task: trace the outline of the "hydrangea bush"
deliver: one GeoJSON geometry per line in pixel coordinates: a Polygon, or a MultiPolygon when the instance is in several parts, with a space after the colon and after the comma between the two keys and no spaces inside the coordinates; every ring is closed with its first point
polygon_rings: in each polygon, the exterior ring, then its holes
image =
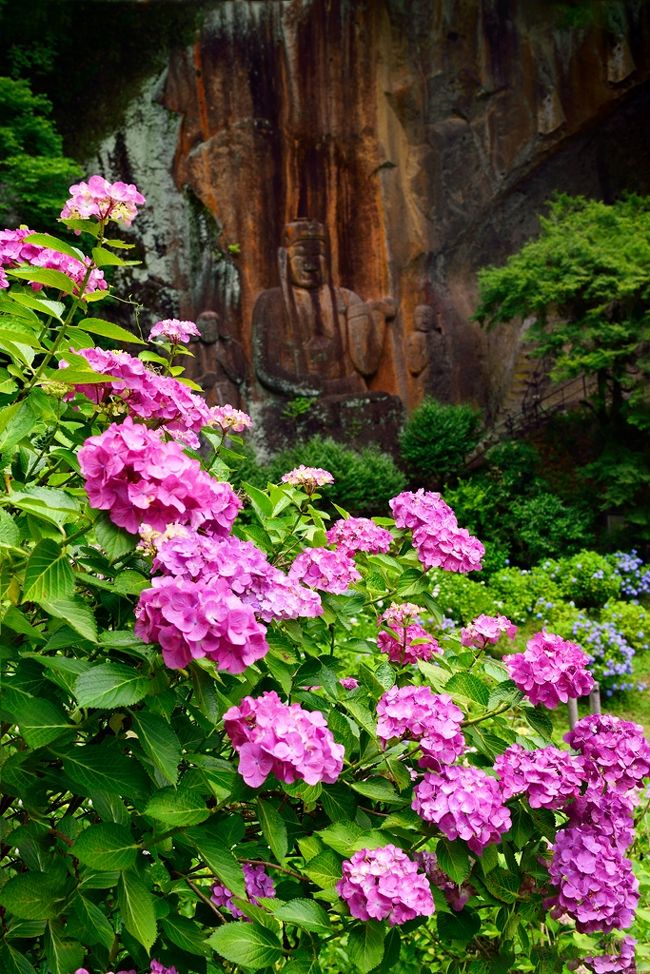
{"type": "Polygon", "coordinates": [[[438,493],[402,491],[391,500],[392,517],[327,519],[319,503],[332,478],[328,470],[301,467],[287,472],[280,483],[234,491],[224,473],[251,418],[226,403],[209,409],[174,362],[194,323],[167,318],[150,329],[156,350],[127,355],[118,345],[145,343],[95,311],[110,291],[103,270],[124,264],[125,241],[108,237],[110,221],[127,228],[145,201],[135,187],[94,177],[73,187],[61,219],[77,235],[72,242],[28,231],[5,231],[0,256],[6,285],[0,301],[0,440],[4,486],[0,508],[3,778],[3,868],[0,878],[0,970],[9,974],[218,974],[249,971],[319,974],[333,944],[342,970],[400,971],[400,952],[452,973],[558,970],[565,960],[603,966],[634,951],[633,937],[615,938],[632,923],[639,893],[628,854],[650,756],[639,726],[611,717],[583,719],[560,749],[553,744],[545,709],[590,691],[583,650],[544,630],[504,663],[489,655],[496,641],[516,633],[510,618],[473,614],[462,636],[450,631],[434,598],[441,574],[460,578],[480,569],[483,550],[438,493]]]}

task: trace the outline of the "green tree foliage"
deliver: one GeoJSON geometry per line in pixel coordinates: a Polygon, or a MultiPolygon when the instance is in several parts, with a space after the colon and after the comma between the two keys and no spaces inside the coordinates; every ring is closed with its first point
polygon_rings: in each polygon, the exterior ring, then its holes
{"type": "Polygon", "coordinates": [[[26,81],[2,77],[0,81],[0,220],[3,226],[26,222],[36,230],[51,229],[57,226],[53,217],[61,208],[66,198],[68,185],[79,177],[81,172],[77,164],[63,154],[62,141],[50,117],[51,105],[47,97],[34,94],[26,81]]]}
{"type": "Polygon", "coordinates": [[[441,482],[458,474],[463,467],[466,458],[479,441],[481,426],[481,415],[473,406],[444,404],[428,397],[412,413],[405,425],[400,436],[400,448],[402,457],[411,474],[424,482],[441,482]]]}
{"type": "Polygon", "coordinates": [[[485,268],[479,273],[480,301],[475,317],[488,327],[520,317],[534,316],[534,323],[527,334],[541,356],[551,356],[553,363],[552,378],[564,379],[584,374],[598,377],[597,410],[602,423],[625,419],[641,427],[650,423],[648,384],[650,367],[650,198],[630,195],[610,205],[594,200],[560,195],[551,202],[548,216],[540,218],[541,232],[538,238],[528,243],[502,266],[485,268]]]}

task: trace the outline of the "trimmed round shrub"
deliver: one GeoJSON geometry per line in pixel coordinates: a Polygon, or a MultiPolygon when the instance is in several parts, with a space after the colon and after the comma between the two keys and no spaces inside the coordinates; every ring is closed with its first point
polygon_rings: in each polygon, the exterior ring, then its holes
{"type": "Polygon", "coordinates": [[[427,398],[412,413],[406,422],[399,438],[401,456],[412,477],[418,481],[432,481],[441,482],[456,475],[463,469],[466,458],[480,441],[482,422],[480,413],[472,406],[446,404],[427,398]]]}

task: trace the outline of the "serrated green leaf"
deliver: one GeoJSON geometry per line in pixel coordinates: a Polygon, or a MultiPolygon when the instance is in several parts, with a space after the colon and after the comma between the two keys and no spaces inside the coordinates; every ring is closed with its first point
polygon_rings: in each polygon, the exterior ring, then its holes
{"type": "Polygon", "coordinates": [[[514,706],[523,699],[523,695],[520,690],[516,687],[512,680],[506,680],[501,682],[491,690],[488,705],[489,710],[497,709],[502,706],[509,704],[514,706]]]}
{"type": "Polygon", "coordinates": [[[178,766],[182,757],[182,749],[178,737],[169,724],[160,716],[143,711],[133,715],[133,726],[142,747],[147,755],[166,780],[172,784],[176,783],[178,776],[178,766]]]}
{"type": "Polygon", "coordinates": [[[20,532],[12,517],[5,511],[0,509],[0,546],[4,545],[15,546],[19,544],[20,540],[20,532]]]}
{"type": "Polygon", "coordinates": [[[65,890],[59,889],[47,872],[30,871],[11,878],[0,891],[0,903],[7,911],[16,916],[25,919],[36,919],[45,920],[57,917],[60,913],[61,905],[65,899],[65,890]]]}
{"type": "Polygon", "coordinates": [[[224,924],[214,932],[208,941],[218,954],[231,962],[253,971],[272,966],[282,958],[283,952],[282,947],[276,935],[270,930],[255,923],[242,922],[224,924]]]}
{"type": "Polygon", "coordinates": [[[72,594],[74,586],[74,576],[70,565],[68,556],[54,540],[44,539],[37,544],[31,554],[26,567],[22,602],[39,602],[43,599],[53,600],[66,598],[72,594]]]}
{"type": "MultiPolygon", "coordinates": [[[[23,401],[3,408],[4,415],[0,435],[0,450],[7,453],[17,444],[31,433],[40,421],[40,412],[34,405],[30,397],[23,401]]],[[[5,517],[9,517],[6,513],[2,512],[5,517]]]]}
{"type": "Polygon", "coordinates": [[[491,894],[503,902],[508,903],[512,903],[516,901],[518,897],[518,892],[521,882],[521,876],[513,873],[501,867],[498,866],[489,872],[483,874],[483,882],[491,894]]]}
{"type": "Polygon", "coordinates": [[[115,707],[132,705],[142,700],[150,691],[152,684],[150,679],[142,675],[136,668],[120,663],[105,663],[93,667],[79,676],[75,684],[75,696],[79,707],[110,709],[115,707]]]}
{"type": "Polygon", "coordinates": [[[99,744],[90,744],[75,747],[58,756],[63,758],[63,769],[79,793],[91,797],[96,791],[104,791],[109,794],[127,797],[139,801],[145,798],[149,790],[149,784],[144,771],[135,759],[126,756],[120,751],[117,740],[107,740],[99,744]]]}
{"type": "Polygon", "coordinates": [[[278,909],[273,910],[275,917],[283,921],[298,926],[299,928],[326,935],[330,933],[331,925],[328,915],[322,906],[312,900],[302,899],[295,899],[285,903],[278,909]]]}
{"type": "Polygon", "coordinates": [[[153,896],[148,888],[136,874],[126,872],[121,874],[118,890],[118,902],[123,921],[128,932],[149,951],[156,939],[157,929],[153,896]]]}
{"type": "Polygon", "coordinates": [[[230,851],[228,842],[220,828],[220,823],[212,821],[202,826],[191,828],[186,830],[187,837],[195,847],[200,856],[215,874],[234,894],[243,898],[247,896],[242,867],[230,851]]]}
{"type": "Polygon", "coordinates": [[[198,923],[180,915],[171,914],[161,919],[160,923],[163,932],[169,941],[188,953],[203,956],[211,956],[212,952],[202,932],[202,928],[198,923]]]}
{"type": "Polygon", "coordinates": [[[77,941],[65,936],[63,929],[60,924],[49,921],[44,941],[45,953],[47,958],[50,974],[66,974],[77,969],[82,962],[85,954],[84,947],[77,941]]]}
{"type": "Polygon", "coordinates": [[[527,707],[523,709],[523,715],[527,723],[538,733],[550,743],[552,741],[553,727],[552,721],[550,715],[543,711],[527,707]]]}
{"type": "Polygon", "coordinates": [[[178,789],[170,787],[159,790],[153,795],[145,809],[145,814],[168,826],[186,826],[197,825],[210,817],[210,810],[206,806],[204,797],[201,793],[185,788],[181,785],[178,789]]]}
{"type": "Polygon", "coordinates": [[[78,894],[72,902],[69,909],[75,920],[75,927],[79,930],[78,934],[83,943],[90,945],[100,944],[108,950],[112,947],[115,940],[115,933],[104,913],[88,898],[78,894]]]}
{"type": "Polygon", "coordinates": [[[102,823],[90,826],[82,831],[73,846],[73,855],[83,863],[98,871],[109,871],[131,869],[135,864],[138,848],[128,830],[112,823],[102,823]]]}
{"type": "Polygon", "coordinates": [[[488,703],[490,694],[489,688],[477,677],[468,673],[460,672],[453,675],[447,682],[445,686],[445,691],[452,695],[457,694],[479,703],[486,708],[488,703]]]}
{"type": "Polygon", "coordinates": [[[321,799],[325,812],[330,820],[334,823],[353,819],[356,811],[357,804],[355,795],[345,783],[342,781],[334,785],[324,787],[321,795],[321,799]]]}
{"type": "Polygon", "coordinates": [[[441,838],[436,847],[436,854],[440,868],[457,884],[462,883],[469,877],[471,866],[467,850],[461,842],[441,838]]]}
{"type": "Polygon", "coordinates": [[[384,940],[387,932],[385,928],[376,921],[370,920],[351,930],[348,940],[348,955],[353,964],[364,974],[370,971],[379,964],[382,959],[384,950],[384,940]]]}
{"type": "MultiPolygon", "coordinates": [[[[17,704],[13,718],[20,728],[21,734],[28,745],[34,748],[42,747],[50,743],[67,731],[75,729],[60,706],[44,698],[26,697],[17,704]]],[[[11,689],[4,691],[3,707],[6,707],[11,689]]]]}
{"type": "Polygon", "coordinates": [[[40,604],[50,615],[66,621],[67,625],[73,629],[85,639],[93,643],[97,643],[97,624],[92,609],[83,599],[76,595],[65,598],[41,598],[40,604]]]}
{"type": "Polygon", "coordinates": [[[63,533],[63,526],[66,522],[77,519],[80,509],[79,501],[62,489],[43,487],[32,487],[17,491],[13,491],[11,497],[12,505],[38,518],[54,525],[63,533]]]}
{"type": "Polygon", "coordinates": [[[324,889],[333,888],[338,881],[342,879],[342,871],[341,860],[332,850],[325,850],[310,860],[302,870],[315,884],[324,889]]]}
{"type": "Polygon", "coordinates": [[[367,781],[355,782],[351,782],[351,788],[358,793],[374,801],[383,802],[398,802],[401,800],[394,787],[391,783],[384,778],[380,777],[376,777],[367,781]]]}
{"type": "Polygon", "coordinates": [[[134,550],[138,540],[137,536],[132,535],[112,523],[106,513],[102,513],[94,525],[95,536],[111,561],[115,561],[134,550]]]}
{"type": "Polygon", "coordinates": [[[288,844],[286,824],[277,810],[270,802],[258,799],[257,803],[259,819],[263,834],[271,850],[279,863],[282,863],[287,853],[288,844]]]}
{"type": "Polygon", "coordinates": [[[387,844],[387,839],[386,835],[374,830],[369,831],[361,828],[353,822],[337,822],[319,831],[317,834],[327,846],[344,855],[365,848],[372,849],[379,848],[387,844]]]}

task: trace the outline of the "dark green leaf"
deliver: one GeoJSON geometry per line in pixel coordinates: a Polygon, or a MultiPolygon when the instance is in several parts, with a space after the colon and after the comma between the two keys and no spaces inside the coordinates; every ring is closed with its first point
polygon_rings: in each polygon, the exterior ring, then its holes
{"type": "Polygon", "coordinates": [[[469,875],[471,870],[471,865],[466,847],[459,841],[451,841],[447,839],[440,839],[436,847],[436,854],[440,868],[457,884],[463,883],[469,875]]]}
{"type": "Polygon", "coordinates": [[[282,958],[283,950],[277,937],[272,931],[255,923],[236,922],[223,925],[213,933],[208,942],[226,960],[250,970],[256,971],[266,967],[271,967],[282,958]]]}
{"type": "Polygon", "coordinates": [[[93,613],[89,605],[78,596],[74,595],[66,598],[41,598],[40,603],[47,612],[56,618],[65,620],[67,624],[85,639],[93,643],[97,643],[97,624],[93,613]]]}
{"type": "Polygon", "coordinates": [[[276,808],[269,802],[258,799],[257,803],[259,819],[263,834],[271,850],[279,863],[282,863],[287,853],[288,843],[286,825],[276,808]]]}
{"type": "Polygon", "coordinates": [[[0,943],[0,970],[5,974],[36,974],[36,970],[25,956],[22,951],[17,950],[7,943],[0,943]]]}
{"type": "Polygon", "coordinates": [[[384,948],[384,941],[387,930],[376,921],[370,920],[354,928],[350,933],[348,941],[348,955],[353,964],[364,974],[370,971],[379,964],[383,956],[384,948]]]}
{"type": "Polygon", "coordinates": [[[324,850],[309,861],[302,871],[318,886],[324,889],[333,888],[342,877],[341,859],[332,850],[324,850]]]}
{"type": "Polygon", "coordinates": [[[93,824],[81,832],[73,847],[73,855],[83,863],[98,871],[124,870],[131,868],[135,865],[138,847],[128,830],[112,823],[93,824]]]}
{"type": "Polygon", "coordinates": [[[186,830],[187,837],[192,842],[200,856],[221,881],[238,896],[246,899],[246,891],[242,868],[231,852],[218,823],[212,821],[200,827],[191,828],[186,830]]]}
{"type": "Polygon", "coordinates": [[[65,936],[64,931],[61,925],[50,920],[44,941],[45,953],[48,961],[50,974],[68,974],[72,971],[76,970],[83,961],[85,952],[84,948],[80,943],[65,936]]]}
{"type": "Polygon", "coordinates": [[[132,535],[112,523],[106,513],[102,513],[94,525],[94,530],[97,540],[104,550],[111,561],[115,561],[134,550],[137,542],[137,536],[132,535]]]}
{"type": "Polygon", "coordinates": [[[171,914],[161,920],[161,927],[164,934],[172,943],[188,953],[203,956],[210,956],[212,952],[202,932],[202,928],[198,923],[180,915],[171,914]]]}
{"type": "Polygon", "coordinates": [[[75,696],[80,707],[87,707],[111,709],[115,707],[132,705],[143,699],[151,690],[151,681],[136,669],[125,664],[117,663],[105,663],[94,667],[79,676],[75,685],[75,696]]]}
{"type": "MultiPolygon", "coordinates": [[[[21,733],[26,742],[30,747],[37,748],[47,745],[62,734],[74,728],[61,708],[47,699],[31,697],[25,697],[21,699],[16,708],[13,718],[20,728],[21,733]]],[[[10,691],[4,690],[4,705],[7,706],[7,699],[10,691]]]]}
{"type": "Polygon", "coordinates": [[[477,914],[465,907],[460,913],[438,913],[437,918],[438,935],[443,943],[448,944],[456,942],[464,945],[470,942],[480,930],[481,924],[480,919],[477,914]]]}
{"type": "Polygon", "coordinates": [[[74,587],[74,577],[67,555],[58,544],[48,538],[39,542],[33,550],[26,567],[23,591],[23,602],[39,602],[43,599],[62,599],[71,595],[74,587]]]}
{"type": "Polygon", "coordinates": [[[92,796],[95,791],[104,791],[110,794],[133,798],[137,801],[142,799],[147,795],[149,788],[145,773],[135,759],[127,757],[120,752],[117,741],[108,740],[98,744],[90,744],[80,747],[76,747],[62,754],[64,771],[82,795],[92,796]]]}
{"type": "Polygon", "coordinates": [[[118,902],[124,924],[130,934],[149,951],[155,940],[157,935],[156,921],[153,896],[148,888],[135,873],[126,872],[121,875],[118,890],[118,902]]]}
{"type": "Polygon", "coordinates": [[[182,755],[181,745],[178,737],[169,724],[160,716],[145,711],[141,711],[133,716],[133,725],[144,751],[166,780],[172,784],[176,783],[178,776],[178,768],[182,755]]]}
{"type": "Polygon", "coordinates": [[[393,785],[383,777],[376,777],[367,781],[353,782],[351,784],[352,789],[362,795],[369,798],[374,801],[383,802],[399,802],[400,799],[393,785]]]}
{"type": "Polygon", "coordinates": [[[290,923],[306,930],[326,935],[330,933],[331,925],[327,913],[321,905],[311,900],[303,899],[295,899],[285,903],[278,909],[273,910],[275,917],[285,922],[290,923]]]}
{"type": "Polygon", "coordinates": [[[11,878],[0,891],[0,904],[11,914],[26,919],[50,919],[55,918],[59,915],[62,903],[65,899],[65,891],[59,888],[48,873],[31,871],[11,878]]]}
{"type": "Polygon", "coordinates": [[[110,951],[115,939],[115,933],[103,911],[88,898],[78,894],[70,905],[70,913],[75,919],[75,927],[82,942],[89,945],[100,944],[110,951]]]}
{"type": "Polygon", "coordinates": [[[455,694],[463,696],[481,704],[482,706],[486,707],[488,703],[490,694],[488,687],[477,677],[468,673],[460,672],[453,675],[446,684],[445,691],[454,696],[455,694]]]}
{"type": "Polygon", "coordinates": [[[513,873],[501,867],[498,866],[488,873],[483,875],[483,882],[491,894],[503,902],[508,903],[512,903],[516,901],[521,881],[521,876],[513,873]]]}
{"type": "Polygon", "coordinates": [[[151,798],[145,810],[145,814],[168,826],[186,826],[197,825],[210,817],[210,810],[206,807],[205,799],[201,793],[185,788],[181,785],[178,789],[170,787],[159,790],[151,798]]]}

